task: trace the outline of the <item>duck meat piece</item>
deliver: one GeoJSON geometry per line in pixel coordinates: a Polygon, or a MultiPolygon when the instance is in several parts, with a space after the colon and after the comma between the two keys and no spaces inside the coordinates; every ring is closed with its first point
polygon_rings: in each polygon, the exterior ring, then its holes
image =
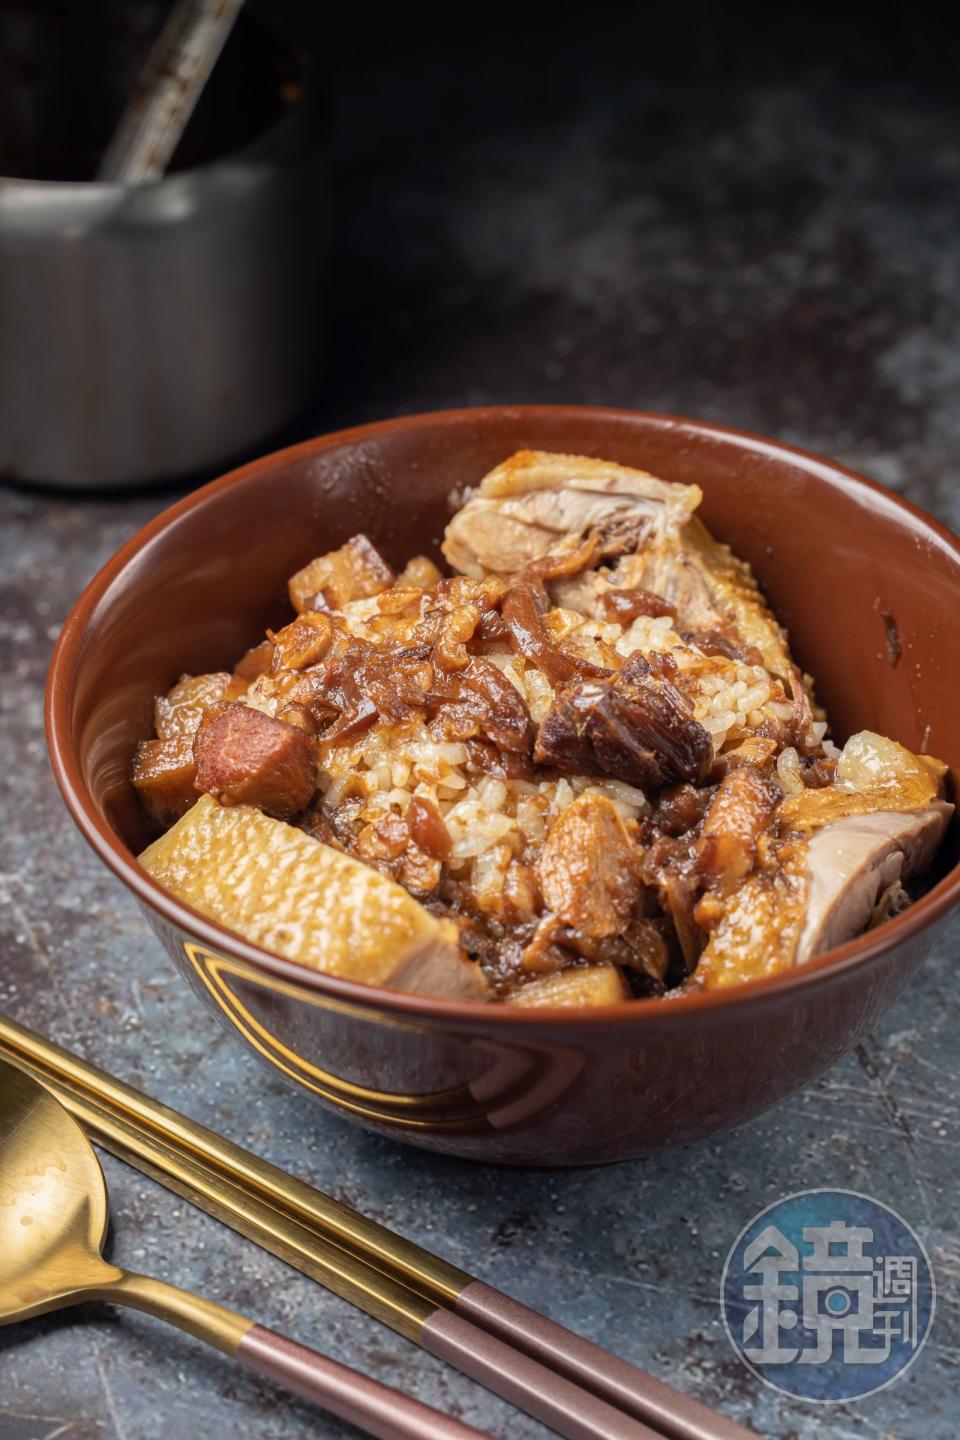
{"type": "Polygon", "coordinates": [[[588,791],[581,795],[552,823],[537,863],[537,877],[545,905],[565,924],[595,940],[613,936],[622,931],[644,890],[639,871],[639,850],[615,806],[609,798],[588,791]]]}
{"type": "Polygon", "coordinates": [[[151,828],[157,831],[165,830],[183,815],[198,800],[195,785],[196,767],[193,755],[193,741],[191,735],[177,735],[171,738],[151,740],[139,743],[134,759],[132,781],[151,828]]]}
{"type": "Polygon", "coordinates": [[[197,767],[196,790],[208,793],[225,805],[248,804],[279,817],[296,814],[308,804],[316,787],[317,752],[315,742],[303,731],[240,703],[225,707],[198,731],[193,748],[197,767]]]}
{"type": "Polygon", "coordinates": [[[185,903],[269,951],[313,970],[366,984],[459,999],[488,1000],[491,990],[479,967],[465,957],[455,921],[433,915],[396,882],[375,869],[250,806],[223,807],[205,795],[176,825],[139,855],[142,868],[185,903]]]}
{"type": "Polygon", "coordinates": [[[904,880],[927,869],[954,810],[941,796],[946,767],[930,757],[915,755],[889,739],[864,731],[849,738],[836,766],[836,782],[821,788],[803,788],[785,798],[777,809],[776,828],[758,864],[727,897],[704,896],[715,904],[709,918],[710,937],[695,982],[707,988],[739,983],[798,964],[857,935],[870,923],[879,899],[904,880]]]}
{"type": "Polygon", "coordinates": [[[697,782],[704,779],[714,758],[710,734],[694,718],[692,704],[675,682],[676,670],[666,656],[652,655],[648,658],[638,653],[630,657],[620,672],[603,679],[583,680],[561,688],[539,728],[534,754],[535,763],[552,765],[569,773],[603,773],[648,790],[682,780],[697,782]]]}
{"type": "Polygon", "coordinates": [[[928,807],[913,813],[879,812],[836,820],[811,836],[807,845],[808,890],[805,920],[797,944],[795,963],[802,962],[864,931],[882,894],[896,884],[929,869],[954,807],[938,800],[928,807]]]}
{"type": "MultiPolygon", "coordinates": [[[[738,645],[758,650],[765,668],[786,680],[792,667],[784,631],[771,614],[747,564],[733,556],[728,546],[715,541],[694,514],[703,496],[698,486],[665,482],[643,471],[586,457],[524,451],[514,455],[490,472],[448,525],[442,550],[453,568],[478,579],[489,572],[518,572],[558,548],[566,551],[574,541],[593,535],[599,544],[596,562],[620,556],[614,574],[616,588],[640,588],[656,595],[673,608],[683,629],[729,633],[738,645]]],[[[584,603],[591,591],[583,582],[593,579],[591,614],[601,619],[603,586],[595,572],[571,581],[584,603]]]]}
{"type": "Polygon", "coordinates": [[[730,771],[717,788],[703,823],[698,844],[697,871],[706,885],[721,895],[730,893],[752,869],[756,858],[758,837],[770,823],[782,798],[781,787],[768,776],[747,765],[730,771]]]}
{"type": "Polygon", "coordinates": [[[339,610],[352,601],[377,595],[391,586],[396,578],[392,569],[365,535],[359,533],[340,548],[316,558],[290,578],[288,586],[291,601],[298,613],[308,610],[339,610]]]}
{"type": "Polygon", "coordinates": [[[454,569],[478,579],[488,573],[511,574],[541,560],[557,547],[567,553],[572,537],[578,540],[596,531],[601,547],[610,545],[612,535],[617,534],[617,550],[636,549],[640,540],[656,538],[682,525],[699,503],[702,494],[697,486],[671,485],[643,472],[605,461],[544,452],[522,451],[509,458],[486,476],[470,500],[448,523],[442,549],[454,569]]]}

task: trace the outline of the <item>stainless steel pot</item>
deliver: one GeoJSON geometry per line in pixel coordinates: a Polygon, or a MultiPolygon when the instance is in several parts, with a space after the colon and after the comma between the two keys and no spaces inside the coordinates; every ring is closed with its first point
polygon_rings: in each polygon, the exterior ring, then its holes
{"type": "MultiPolygon", "coordinates": [[[[228,54],[185,139],[199,161],[151,185],[130,189],[73,178],[0,178],[0,474],[26,481],[82,487],[118,486],[166,479],[222,465],[270,436],[303,407],[317,386],[323,215],[318,128],[301,59],[270,23],[255,14],[240,21],[234,58],[228,54]],[[283,73],[266,77],[277,89],[276,114],[264,102],[264,82],[256,68],[283,58],[283,73]]],[[[92,168],[161,5],[118,1],[92,7],[42,2],[8,6],[0,17],[0,131],[22,135],[21,155],[12,160],[0,144],[0,165],[74,177],[92,168]],[[77,72],[94,94],[90,104],[79,94],[77,72]],[[77,132],[71,156],[65,141],[77,132]]]]}

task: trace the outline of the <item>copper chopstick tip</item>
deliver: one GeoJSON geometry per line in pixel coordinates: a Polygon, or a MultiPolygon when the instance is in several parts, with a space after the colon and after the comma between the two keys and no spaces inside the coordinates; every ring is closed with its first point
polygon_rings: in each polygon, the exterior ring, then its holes
{"type": "Polygon", "coordinates": [[[542,1362],[649,1425],[670,1440],[759,1440],[755,1433],[600,1346],[571,1331],[481,1281],[472,1281],[457,1297],[455,1312],[542,1362]]]}
{"type": "Polygon", "coordinates": [[[247,1369],[321,1405],[344,1420],[383,1440],[492,1440],[487,1432],[482,1432],[350,1368],[310,1350],[262,1326],[254,1325],[241,1340],[235,1356],[247,1369]]]}
{"type": "Polygon", "coordinates": [[[661,1440],[663,1435],[524,1353],[454,1313],[440,1309],[425,1322],[421,1334],[422,1347],[487,1387],[495,1378],[497,1393],[537,1418],[567,1440],[661,1440]]]}

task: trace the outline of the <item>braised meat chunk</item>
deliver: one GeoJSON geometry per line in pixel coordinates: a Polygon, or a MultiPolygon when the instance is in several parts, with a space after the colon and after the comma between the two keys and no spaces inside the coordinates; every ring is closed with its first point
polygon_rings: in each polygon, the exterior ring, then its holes
{"type": "Polygon", "coordinates": [[[609,798],[589,792],[582,794],[552,825],[540,854],[537,870],[541,893],[548,908],[567,925],[596,940],[622,933],[642,889],[639,871],[639,852],[634,838],[609,798]]]}
{"type": "Polygon", "coordinates": [[[138,745],[133,764],[132,781],[152,830],[159,832],[168,828],[195,803],[197,796],[195,785],[196,769],[193,753],[193,741],[189,735],[176,735],[171,738],[144,741],[138,745]]]}
{"type": "Polygon", "coordinates": [[[714,757],[710,735],[694,717],[692,704],[676,683],[677,672],[667,656],[636,654],[610,679],[579,681],[560,690],[538,733],[534,755],[537,762],[575,773],[607,774],[650,791],[680,780],[699,781],[704,778],[714,757]]]}
{"type": "Polygon", "coordinates": [[[223,700],[234,679],[229,673],[221,672],[194,676],[184,675],[168,694],[157,698],[154,708],[154,723],[156,735],[159,739],[166,740],[195,734],[207,709],[223,700]]]}
{"type": "Polygon", "coordinates": [[[732,770],[719,785],[703,822],[698,847],[697,870],[708,886],[723,894],[732,891],[752,869],[756,858],[758,837],[771,820],[782,797],[781,789],[773,779],[754,769],[745,767],[732,770]]]}
{"type": "Polygon", "coordinates": [[[193,747],[196,769],[195,789],[210,794],[224,805],[249,804],[277,816],[289,816],[307,807],[316,787],[316,747],[304,732],[245,705],[237,704],[225,707],[198,731],[193,747]]]}
{"type": "Polygon", "coordinates": [[[395,578],[393,571],[365,535],[357,535],[339,549],[315,559],[289,579],[290,600],[298,611],[313,609],[340,609],[350,602],[379,594],[390,586],[395,578]]]}

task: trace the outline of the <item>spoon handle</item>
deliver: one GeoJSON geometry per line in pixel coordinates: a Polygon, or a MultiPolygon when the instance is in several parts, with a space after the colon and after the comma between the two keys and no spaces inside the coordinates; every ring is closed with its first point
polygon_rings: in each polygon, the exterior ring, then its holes
{"type": "Polygon", "coordinates": [[[131,1272],[115,1271],[109,1280],[86,1293],[95,1298],[140,1309],[173,1324],[238,1360],[245,1368],[309,1400],[381,1440],[491,1440],[487,1434],[446,1415],[397,1390],[256,1323],[223,1306],[165,1282],[131,1272]]]}

